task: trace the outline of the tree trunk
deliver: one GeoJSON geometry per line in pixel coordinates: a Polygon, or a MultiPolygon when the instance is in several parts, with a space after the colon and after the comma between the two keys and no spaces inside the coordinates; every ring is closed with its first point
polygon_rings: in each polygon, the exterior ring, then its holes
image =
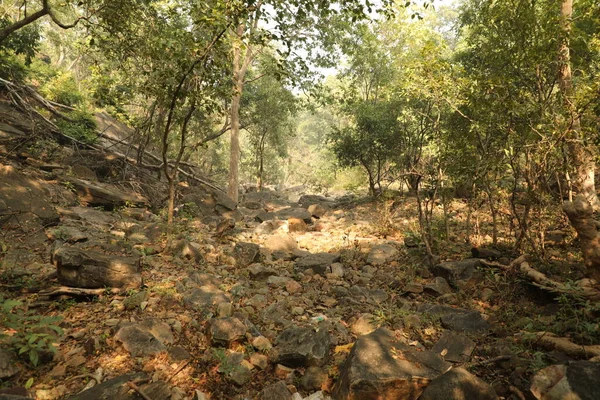
{"type": "Polygon", "coordinates": [[[584,259],[584,263],[588,270],[588,276],[600,283],[600,232],[597,224],[593,217],[593,208],[587,199],[581,195],[577,195],[572,202],[565,202],[563,208],[568,217],[571,224],[577,232],[584,259]]]}
{"type": "Polygon", "coordinates": [[[230,158],[228,182],[228,196],[236,202],[238,201],[240,146],[239,142],[240,124],[239,118],[240,110],[240,103],[243,87],[243,77],[241,72],[242,68],[241,61],[241,39],[245,28],[243,23],[240,23],[236,29],[233,47],[233,94],[231,108],[231,122],[230,145],[230,158]]]}
{"type": "Polygon", "coordinates": [[[596,211],[600,210],[600,201],[597,195],[595,185],[595,160],[594,162],[595,149],[592,144],[586,144],[584,140],[584,135],[581,129],[581,121],[575,105],[572,101],[573,89],[572,74],[570,62],[570,51],[569,47],[570,43],[569,37],[571,32],[571,24],[573,9],[573,0],[562,0],[561,15],[564,34],[563,42],[561,45],[559,57],[561,64],[561,68],[559,76],[559,84],[571,121],[567,138],[569,155],[572,163],[573,177],[573,187],[576,193],[585,197],[596,211]]]}
{"type": "Polygon", "coordinates": [[[46,0],[43,3],[43,8],[40,10],[16,22],[1,30],[0,31],[0,44],[11,34],[21,28],[34,22],[40,18],[44,16],[49,14],[50,10],[46,0]]]}

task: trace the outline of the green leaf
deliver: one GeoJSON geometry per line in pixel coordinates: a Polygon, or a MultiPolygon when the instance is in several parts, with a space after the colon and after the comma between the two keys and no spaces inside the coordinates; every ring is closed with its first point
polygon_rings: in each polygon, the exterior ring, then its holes
{"type": "Polygon", "coordinates": [[[38,365],[39,361],[39,355],[37,351],[38,350],[32,349],[29,352],[29,356],[30,360],[34,367],[38,365]]]}
{"type": "Polygon", "coordinates": [[[24,389],[29,389],[33,386],[34,380],[34,378],[32,377],[28,379],[24,386],[26,388],[24,389]]]}

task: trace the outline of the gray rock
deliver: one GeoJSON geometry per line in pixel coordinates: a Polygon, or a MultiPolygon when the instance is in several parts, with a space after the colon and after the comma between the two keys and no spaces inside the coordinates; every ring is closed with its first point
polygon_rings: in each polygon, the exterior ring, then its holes
{"type": "Polygon", "coordinates": [[[330,209],[330,207],[325,204],[313,204],[309,206],[308,206],[307,210],[312,216],[316,218],[320,218],[324,216],[330,209]]]}
{"type": "Polygon", "coordinates": [[[410,346],[396,340],[392,332],[384,328],[380,328],[375,331],[358,339],[354,345],[340,372],[340,377],[333,389],[333,399],[401,399],[414,400],[418,398],[429,381],[437,377],[449,369],[451,364],[444,361],[435,353],[428,351],[420,351],[410,346]]]}
{"type": "Polygon", "coordinates": [[[329,332],[325,329],[316,330],[310,327],[300,327],[294,326],[285,330],[277,337],[273,360],[276,363],[291,367],[309,366],[322,365],[327,362],[331,340],[329,332]]]}
{"type": "Polygon", "coordinates": [[[206,311],[213,308],[215,306],[220,303],[231,301],[228,295],[224,292],[211,285],[206,285],[198,288],[192,288],[184,292],[182,295],[184,303],[189,309],[200,311],[206,311]]]}
{"type": "Polygon", "coordinates": [[[493,388],[483,381],[470,373],[463,368],[454,368],[432,381],[427,387],[419,399],[420,400],[463,400],[467,399],[488,400],[497,400],[498,398],[493,388]]]}
{"type": "Polygon", "coordinates": [[[459,281],[468,280],[472,278],[476,268],[482,265],[480,260],[476,258],[467,259],[458,261],[452,261],[440,263],[431,268],[431,272],[437,277],[441,277],[445,279],[449,282],[454,285],[459,281]]]}
{"type": "Polygon", "coordinates": [[[261,264],[256,263],[248,266],[248,271],[251,279],[256,280],[264,280],[276,274],[275,270],[268,268],[261,264]]]}
{"type": "Polygon", "coordinates": [[[85,288],[102,288],[106,287],[129,288],[137,288],[141,286],[142,282],[140,260],[139,256],[128,257],[124,256],[108,255],[93,251],[63,246],[53,252],[53,261],[57,268],[57,276],[60,283],[66,286],[85,288]]]}
{"type": "Polygon", "coordinates": [[[52,240],[58,240],[69,243],[73,243],[86,241],[88,239],[88,235],[87,235],[75,227],[62,225],[57,227],[50,229],[47,233],[48,238],[52,240]]]}
{"type": "Polygon", "coordinates": [[[433,346],[431,350],[436,353],[439,354],[447,361],[459,363],[470,361],[471,355],[476,345],[476,343],[463,334],[450,331],[445,331],[442,335],[437,343],[433,346]]]}
{"type": "Polygon", "coordinates": [[[489,323],[485,321],[479,312],[475,310],[471,310],[456,308],[444,305],[422,304],[418,304],[416,308],[417,312],[428,314],[439,317],[444,328],[459,332],[470,333],[481,333],[489,329],[489,323]]]}
{"type": "Polygon", "coordinates": [[[213,275],[196,271],[194,271],[189,274],[189,278],[191,282],[192,282],[200,287],[205,286],[212,286],[217,288],[222,284],[221,280],[217,277],[213,275]]]}
{"type": "Polygon", "coordinates": [[[277,383],[269,385],[263,389],[260,393],[258,398],[261,400],[289,400],[292,398],[292,394],[284,381],[278,381],[277,383]]]}
{"type": "Polygon", "coordinates": [[[397,257],[399,253],[398,249],[394,246],[389,244],[381,244],[373,247],[370,251],[367,257],[367,262],[372,265],[382,265],[393,260],[397,257]]]}
{"type": "Polygon", "coordinates": [[[105,399],[116,400],[133,400],[137,398],[137,395],[133,393],[130,394],[130,389],[126,382],[142,379],[147,379],[147,375],[142,373],[131,373],[133,374],[122,375],[108,380],[91,388],[68,398],[68,400],[101,400],[105,399]]]}
{"type": "Polygon", "coordinates": [[[0,379],[9,378],[13,376],[18,372],[18,368],[16,366],[16,361],[14,357],[11,353],[4,349],[0,349],[0,379]]]}
{"type": "Polygon", "coordinates": [[[167,350],[163,343],[148,330],[138,325],[130,325],[120,328],[115,337],[116,340],[122,343],[123,347],[134,357],[140,357],[151,356],[167,350]]]}
{"type": "Polygon", "coordinates": [[[136,193],[127,191],[122,188],[107,184],[94,183],[73,177],[67,177],[65,180],[73,185],[81,201],[91,207],[103,207],[107,210],[112,210],[116,208],[130,204],[137,206],[147,206],[149,201],[136,193]]]}
{"type": "Polygon", "coordinates": [[[433,281],[424,286],[423,291],[426,293],[436,297],[442,296],[447,294],[452,293],[452,289],[450,287],[448,283],[444,278],[440,277],[435,277],[433,281]]]}
{"type": "Polygon", "coordinates": [[[245,267],[257,261],[260,253],[260,248],[257,244],[245,242],[239,242],[235,244],[234,253],[234,257],[236,261],[236,265],[239,267],[245,267]]]}
{"type": "Polygon", "coordinates": [[[244,323],[235,317],[226,317],[222,318],[216,318],[211,321],[209,331],[212,343],[216,345],[227,345],[232,342],[241,340],[245,338],[246,331],[246,327],[244,323]]]}
{"type": "Polygon", "coordinates": [[[288,277],[276,276],[270,276],[267,280],[267,285],[281,288],[285,287],[288,282],[293,279],[288,277]]]}
{"type": "Polygon", "coordinates": [[[303,257],[296,260],[295,266],[298,271],[304,271],[308,269],[312,269],[314,273],[324,276],[329,270],[331,264],[339,260],[339,254],[323,253],[315,253],[303,257]]]}

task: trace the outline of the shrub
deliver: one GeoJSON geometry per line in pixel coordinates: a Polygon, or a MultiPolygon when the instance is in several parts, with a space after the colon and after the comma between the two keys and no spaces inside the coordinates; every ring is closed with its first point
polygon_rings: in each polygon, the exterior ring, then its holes
{"type": "Polygon", "coordinates": [[[62,119],[57,120],[56,124],[60,129],[62,133],[78,140],[84,143],[91,144],[95,143],[97,140],[96,130],[97,126],[92,114],[82,110],[77,110],[69,113],[68,117],[73,121],[69,121],[62,119]]]}
{"type": "Polygon", "coordinates": [[[62,330],[57,324],[61,321],[62,317],[54,316],[42,316],[33,314],[24,308],[21,301],[5,299],[0,295],[0,325],[6,330],[0,331],[0,344],[5,344],[12,348],[21,356],[27,356],[30,363],[35,367],[40,363],[40,357],[47,354],[56,352],[56,348],[52,344],[58,340],[58,336],[63,334],[62,330]]]}
{"type": "Polygon", "coordinates": [[[83,97],[79,90],[77,84],[71,74],[67,72],[59,72],[41,86],[40,91],[46,98],[52,101],[69,106],[75,106],[81,103],[83,99],[83,97]]]}

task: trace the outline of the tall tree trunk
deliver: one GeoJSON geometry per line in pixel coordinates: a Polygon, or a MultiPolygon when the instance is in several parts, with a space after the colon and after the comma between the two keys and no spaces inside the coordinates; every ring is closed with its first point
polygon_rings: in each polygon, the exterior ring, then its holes
{"type": "Polygon", "coordinates": [[[561,15],[564,34],[564,38],[560,50],[560,56],[561,68],[559,76],[559,84],[571,121],[567,138],[569,155],[572,163],[573,177],[572,175],[574,189],[577,194],[585,197],[596,211],[600,210],[600,201],[597,195],[595,185],[595,163],[594,158],[595,150],[593,145],[584,143],[584,135],[581,129],[581,121],[575,105],[572,101],[573,89],[572,74],[570,62],[570,41],[571,23],[573,11],[573,0],[562,0],[561,15]]]}

